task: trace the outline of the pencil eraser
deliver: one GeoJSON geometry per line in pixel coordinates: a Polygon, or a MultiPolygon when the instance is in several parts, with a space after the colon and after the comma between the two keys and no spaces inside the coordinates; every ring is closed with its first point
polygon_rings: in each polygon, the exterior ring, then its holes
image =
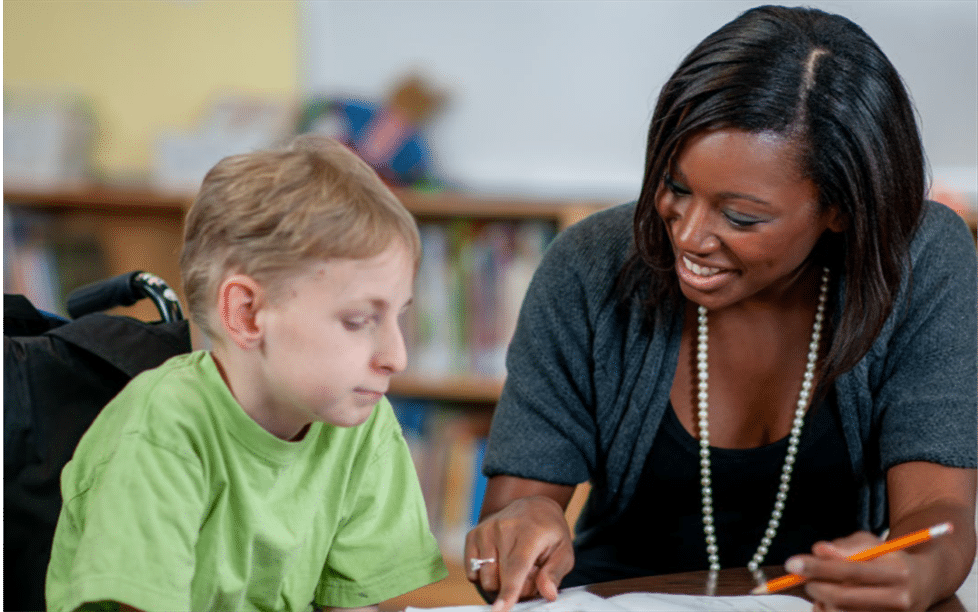
{"type": "Polygon", "coordinates": [[[953,526],[951,522],[947,522],[936,525],[929,530],[931,537],[935,537],[953,532],[953,526]]]}

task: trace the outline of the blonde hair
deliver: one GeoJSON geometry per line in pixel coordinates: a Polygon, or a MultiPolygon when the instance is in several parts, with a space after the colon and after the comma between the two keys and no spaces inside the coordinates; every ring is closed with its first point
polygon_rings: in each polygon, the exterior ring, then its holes
{"type": "Polygon", "coordinates": [[[216,339],[212,321],[220,285],[229,274],[240,273],[254,278],[274,297],[289,278],[314,261],[343,258],[362,259],[379,255],[398,237],[413,255],[416,272],[422,251],[416,221],[370,167],[345,146],[329,138],[303,134],[286,148],[235,155],[222,159],[207,174],[186,218],[180,264],[184,290],[192,320],[212,339],[216,339]]]}

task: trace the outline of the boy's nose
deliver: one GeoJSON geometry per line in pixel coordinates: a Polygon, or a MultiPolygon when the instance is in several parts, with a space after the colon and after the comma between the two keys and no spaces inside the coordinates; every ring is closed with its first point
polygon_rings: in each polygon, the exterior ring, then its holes
{"type": "Polygon", "coordinates": [[[375,366],[392,374],[400,373],[406,368],[407,362],[407,353],[404,338],[399,326],[395,324],[384,336],[375,354],[375,366]]]}

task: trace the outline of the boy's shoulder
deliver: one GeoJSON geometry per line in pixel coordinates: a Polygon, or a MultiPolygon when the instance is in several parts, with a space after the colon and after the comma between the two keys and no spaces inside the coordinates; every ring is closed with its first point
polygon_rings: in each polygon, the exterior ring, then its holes
{"type": "Polygon", "coordinates": [[[143,372],[135,377],[103,408],[79,443],[76,457],[87,452],[107,456],[116,449],[120,440],[144,437],[154,440],[164,441],[176,435],[199,432],[205,427],[208,419],[203,406],[220,400],[223,383],[213,361],[207,352],[199,351],[173,357],[157,367],[143,372]]]}
{"type": "Polygon", "coordinates": [[[228,401],[230,395],[213,359],[207,351],[197,351],[173,357],[157,367],[138,374],[109,405],[123,404],[136,415],[149,419],[156,419],[155,424],[160,424],[159,419],[177,419],[187,414],[199,412],[198,406],[216,401],[228,401]],[[165,404],[166,410],[153,410],[152,407],[165,404]]]}

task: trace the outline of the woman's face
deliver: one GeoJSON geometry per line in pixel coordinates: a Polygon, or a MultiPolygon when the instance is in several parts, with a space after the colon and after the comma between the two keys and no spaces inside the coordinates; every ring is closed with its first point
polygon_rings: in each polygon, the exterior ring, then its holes
{"type": "Polygon", "coordinates": [[[796,168],[797,151],[791,141],[769,133],[752,133],[731,129],[704,132],[692,138],[680,152],[667,172],[656,195],[656,210],[665,223],[675,254],[677,274],[682,292],[690,300],[714,311],[737,303],[772,302],[789,297],[802,278],[803,266],[817,241],[826,230],[842,231],[837,210],[819,211],[816,187],[811,181],[800,177],[796,168]]]}

